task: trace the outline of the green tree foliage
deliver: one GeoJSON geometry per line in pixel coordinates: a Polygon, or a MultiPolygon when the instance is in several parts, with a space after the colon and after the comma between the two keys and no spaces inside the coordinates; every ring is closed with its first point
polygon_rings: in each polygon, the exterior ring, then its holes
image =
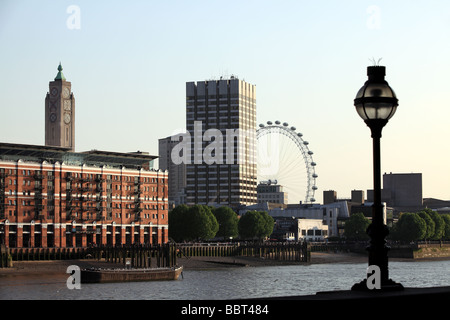
{"type": "Polygon", "coordinates": [[[444,232],[444,234],[443,239],[448,240],[450,240],[450,214],[443,214],[442,217],[445,223],[444,232]]]}
{"type": "Polygon", "coordinates": [[[202,205],[195,205],[189,208],[190,216],[191,220],[189,224],[191,233],[189,235],[189,240],[200,239],[207,240],[215,237],[216,234],[219,229],[219,225],[216,219],[211,210],[208,206],[202,205]]]}
{"type": "Polygon", "coordinates": [[[427,230],[427,225],[424,219],[417,213],[403,213],[400,217],[394,228],[393,237],[398,240],[409,241],[414,241],[418,240],[423,239],[426,234],[427,230]]]}
{"type": "Polygon", "coordinates": [[[180,205],[169,212],[169,236],[177,242],[197,240],[201,239],[206,240],[213,238],[216,234],[219,228],[219,225],[209,206],[199,205],[195,205],[191,207],[184,205],[180,205]]]}
{"type": "Polygon", "coordinates": [[[181,242],[185,240],[186,235],[185,233],[189,218],[188,211],[189,211],[189,207],[185,205],[180,205],[169,211],[168,215],[169,231],[169,237],[170,237],[177,242],[181,242]]]}
{"type": "Polygon", "coordinates": [[[446,227],[445,221],[440,214],[436,212],[429,209],[425,209],[430,211],[428,211],[428,212],[435,224],[435,229],[434,234],[432,237],[433,240],[440,240],[444,237],[445,229],[445,225],[446,227]]]}
{"type": "Polygon", "coordinates": [[[271,235],[273,231],[274,223],[273,218],[268,215],[266,211],[248,211],[239,219],[238,228],[240,237],[244,239],[254,239],[256,238],[260,240],[271,235]]]}
{"type": "Polygon", "coordinates": [[[265,239],[265,237],[269,237],[273,232],[274,226],[274,220],[268,213],[264,211],[260,211],[260,213],[265,222],[264,226],[264,230],[262,235],[265,239]]]}
{"type": "Polygon", "coordinates": [[[367,229],[370,224],[370,220],[365,217],[363,213],[357,213],[351,215],[349,219],[345,222],[344,231],[345,236],[349,239],[356,240],[365,240],[369,238],[366,232],[367,229]]]}
{"type": "Polygon", "coordinates": [[[426,231],[424,236],[422,239],[428,240],[433,238],[435,233],[435,223],[431,217],[428,210],[424,209],[426,210],[422,210],[417,213],[425,222],[426,224],[426,231]]]}
{"type": "Polygon", "coordinates": [[[219,229],[215,237],[223,237],[224,239],[235,238],[238,236],[238,220],[239,222],[238,216],[231,208],[224,206],[217,208],[213,208],[212,211],[217,220],[219,225],[219,229]]]}

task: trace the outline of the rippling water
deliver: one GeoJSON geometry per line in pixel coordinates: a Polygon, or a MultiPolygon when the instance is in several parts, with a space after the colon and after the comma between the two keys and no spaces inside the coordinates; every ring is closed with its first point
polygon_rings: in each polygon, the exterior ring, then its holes
{"type": "MultiPolygon", "coordinates": [[[[66,285],[68,274],[51,274],[18,276],[14,275],[0,276],[0,299],[28,299],[75,300],[138,299],[151,300],[162,299],[175,300],[179,299],[188,300],[218,300],[300,295],[314,294],[319,291],[348,290],[354,284],[361,281],[365,275],[367,263],[337,263],[335,264],[319,264],[288,266],[245,268],[227,268],[211,270],[185,270],[178,281],[91,284],[81,284],[81,289],[68,289],[66,285]]],[[[390,277],[397,282],[401,283],[406,287],[450,286],[450,260],[445,261],[433,261],[389,262],[390,277]]]]}

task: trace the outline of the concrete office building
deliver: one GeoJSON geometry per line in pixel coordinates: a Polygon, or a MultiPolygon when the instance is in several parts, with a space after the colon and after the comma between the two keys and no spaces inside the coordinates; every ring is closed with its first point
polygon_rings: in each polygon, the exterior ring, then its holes
{"type": "Polygon", "coordinates": [[[164,170],[168,170],[168,197],[170,205],[177,205],[185,203],[186,173],[186,163],[175,164],[171,159],[171,154],[174,146],[180,142],[178,137],[174,137],[170,136],[165,138],[159,139],[159,169],[164,170]]]}
{"type": "Polygon", "coordinates": [[[274,185],[266,183],[260,183],[257,187],[257,199],[258,203],[269,202],[271,203],[288,204],[288,193],[283,190],[283,186],[279,185],[274,185]]]}
{"type": "Polygon", "coordinates": [[[256,87],[231,75],[230,79],[211,80],[186,83],[186,128],[192,139],[189,158],[186,165],[186,203],[191,204],[226,205],[232,207],[257,203],[256,187],[257,183],[256,146],[256,87]]]}
{"type": "MultiPolygon", "coordinates": [[[[388,207],[392,207],[396,212],[415,211],[423,209],[422,177],[422,173],[393,173],[383,174],[383,186],[381,195],[382,201],[386,203],[388,207]]],[[[373,201],[373,190],[368,190],[367,199],[369,202],[373,201]]]]}

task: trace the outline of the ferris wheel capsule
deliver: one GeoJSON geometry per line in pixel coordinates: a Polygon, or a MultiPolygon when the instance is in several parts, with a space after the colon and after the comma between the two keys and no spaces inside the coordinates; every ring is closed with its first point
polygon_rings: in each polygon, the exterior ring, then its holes
{"type": "Polygon", "coordinates": [[[281,122],[277,120],[276,122],[275,120],[275,124],[278,125],[281,123],[281,122]]]}
{"type": "Polygon", "coordinates": [[[271,121],[267,121],[267,125],[272,125],[272,122],[271,121]]]}
{"type": "Polygon", "coordinates": [[[284,121],[283,126],[288,127],[288,123],[286,121],[285,123],[284,121]]]}
{"type": "Polygon", "coordinates": [[[293,125],[291,128],[292,131],[295,131],[296,129],[293,125]]]}
{"type": "Polygon", "coordinates": [[[265,125],[263,124],[259,124],[259,127],[263,128],[265,125]]]}

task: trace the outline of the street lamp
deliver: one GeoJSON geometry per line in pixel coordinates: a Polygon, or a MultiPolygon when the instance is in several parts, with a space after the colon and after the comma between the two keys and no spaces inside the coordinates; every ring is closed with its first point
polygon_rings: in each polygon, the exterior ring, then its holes
{"type": "MultiPolygon", "coordinates": [[[[370,129],[373,142],[373,162],[374,200],[372,208],[372,221],[367,230],[371,240],[368,248],[369,256],[369,266],[378,266],[380,270],[381,290],[402,290],[403,286],[388,278],[388,259],[387,254],[389,249],[386,245],[385,237],[389,234],[388,229],[384,223],[383,214],[383,206],[381,202],[381,176],[380,153],[380,141],[382,129],[387,123],[390,118],[395,114],[398,104],[398,100],[393,90],[385,80],[385,66],[369,66],[367,70],[368,79],[363,86],[358,92],[354,100],[354,104],[359,115],[364,121],[370,129]]],[[[367,279],[354,285],[351,290],[368,290],[367,279]]]]}

